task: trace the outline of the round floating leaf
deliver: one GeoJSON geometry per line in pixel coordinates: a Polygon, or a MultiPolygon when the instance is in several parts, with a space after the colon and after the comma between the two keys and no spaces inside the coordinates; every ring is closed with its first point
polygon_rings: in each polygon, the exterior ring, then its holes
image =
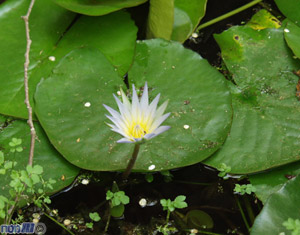
{"type": "Polygon", "coordinates": [[[189,228],[204,229],[211,229],[214,227],[214,223],[213,220],[210,215],[205,212],[201,210],[192,210],[187,213],[185,218],[187,222],[187,224],[189,228]]]}
{"type": "Polygon", "coordinates": [[[135,83],[137,87],[141,87],[147,81],[151,91],[150,95],[154,98],[159,93],[161,93],[161,100],[169,100],[168,108],[166,112],[171,112],[171,116],[166,120],[166,125],[171,126],[171,129],[141,147],[140,155],[137,161],[136,168],[144,169],[153,164],[156,166],[156,170],[168,169],[190,165],[198,162],[208,157],[221,146],[227,136],[230,127],[231,119],[231,98],[222,75],[197,54],[184,48],[181,44],[174,42],[169,42],[159,39],[154,40],[140,41],[137,45],[134,63],[128,75],[130,83],[135,83]]]}
{"type": "Polygon", "coordinates": [[[260,171],[295,161],[300,159],[300,151],[299,147],[300,141],[300,103],[296,96],[296,86],[299,78],[292,72],[299,69],[300,65],[299,61],[294,59],[292,53],[286,45],[283,36],[283,29],[266,29],[257,31],[247,26],[230,27],[230,29],[215,37],[222,50],[222,56],[229,71],[237,86],[231,86],[233,95],[233,108],[234,112],[232,126],[230,133],[224,145],[215,155],[208,159],[205,163],[217,168],[222,162],[231,167],[231,173],[248,173],[260,171]]]}
{"type": "Polygon", "coordinates": [[[300,58],[300,27],[299,27],[290,21],[288,21],[286,26],[284,30],[284,33],[285,39],[288,45],[292,50],[295,55],[299,58],[300,58]]]}
{"type": "Polygon", "coordinates": [[[141,4],[147,1],[148,0],[93,0],[53,0],[54,2],[63,7],[69,10],[79,13],[92,16],[96,16],[105,15],[109,13],[117,11],[121,9],[136,6],[141,4]]]}
{"type": "Polygon", "coordinates": [[[295,23],[299,26],[300,26],[300,14],[299,16],[300,8],[300,1],[296,0],[275,0],[275,2],[280,10],[284,15],[295,23]]]}
{"type": "Polygon", "coordinates": [[[187,1],[183,0],[175,0],[174,3],[174,22],[173,29],[171,37],[172,40],[178,41],[183,43],[193,32],[204,16],[206,11],[206,6],[207,0],[191,0],[187,1]]]}
{"type": "MultiPolygon", "coordinates": [[[[51,178],[57,181],[53,185],[53,189],[47,188],[45,192],[51,194],[56,192],[69,185],[75,178],[79,172],[79,168],[72,165],[68,162],[53,148],[43,130],[39,124],[35,122],[35,126],[38,138],[35,143],[33,166],[38,165],[43,166],[43,173],[42,175],[43,179],[47,181],[51,178]]],[[[17,161],[17,165],[13,168],[16,170],[25,170],[28,163],[29,151],[31,138],[29,125],[24,121],[14,121],[3,129],[0,136],[0,145],[1,149],[4,153],[4,160],[17,161]],[[9,151],[13,148],[9,144],[13,138],[20,139],[22,140],[21,144],[17,146],[23,149],[21,152],[15,151],[16,152],[9,151]]],[[[9,197],[9,189],[10,191],[9,183],[11,180],[9,171],[4,175],[0,175],[0,186],[2,195],[9,197]]],[[[38,168],[34,169],[38,171],[38,168]]]]}
{"type": "MultiPolygon", "coordinates": [[[[150,40],[152,41],[139,43],[135,62],[129,74],[129,78],[136,78],[137,87],[143,86],[146,79],[151,88],[149,92],[151,99],[161,91],[161,102],[170,98],[168,110],[172,112],[172,116],[165,122],[173,127],[170,130],[156,137],[142,146],[134,170],[138,171],[148,171],[149,165],[154,165],[156,171],[189,165],[200,161],[212,154],[223,142],[229,130],[231,119],[230,95],[222,76],[204,60],[194,53],[185,49],[178,43],[169,43],[162,40],[150,40]],[[190,125],[188,129],[183,129],[186,124],[190,125]],[[216,97],[211,97],[213,92],[216,97]]],[[[39,85],[35,96],[36,102],[36,113],[50,140],[63,156],[75,165],[86,169],[108,171],[125,169],[133,151],[134,144],[117,144],[116,142],[121,136],[111,131],[105,123],[110,121],[104,115],[108,113],[101,104],[116,108],[112,93],[116,93],[122,83],[113,68],[102,54],[96,49],[80,49],[72,52],[62,59],[52,75],[39,85]]]]}
{"type": "MultiPolygon", "coordinates": [[[[100,17],[94,17],[82,16],[73,22],[74,14],[69,12],[53,3],[46,1],[41,1],[34,6],[30,20],[30,30],[32,41],[33,41],[31,50],[29,88],[31,101],[31,105],[35,105],[32,99],[36,86],[41,79],[48,77],[61,58],[74,49],[86,46],[92,46],[100,49],[115,67],[122,77],[127,71],[132,63],[134,52],[137,29],[127,12],[118,12],[100,17]],[[44,15],[50,15],[51,17],[44,18],[44,15]]],[[[27,119],[28,118],[26,106],[24,104],[24,54],[26,46],[26,41],[24,29],[24,22],[19,16],[25,15],[29,4],[27,1],[8,1],[0,5],[10,11],[0,11],[0,39],[3,43],[0,45],[0,49],[5,53],[0,53],[0,113],[27,119]],[[11,25],[7,23],[11,21],[11,25]]]]}
{"type": "Polygon", "coordinates": [[[123,82],[113,67],[99,50],[95,48],[81,48],[73,51],[63,58],[53,72],[52,76],[41,82],[37,88],[35,97],[36,103],[36,112],[38,117],[50,140],[59,152],[68,160],[72,163],[82,168],[93,170],[113,170],[124,169],[126,164],[124,161],[130,153],[132,145],[126,145],[116,144],[116,140],[119,136],[114,137],[111,130],[105,123],[109,121],[105,116],[107,113],[102,104],[112,106],[116,104],[111,93],[115,93],[123,82]]]}
{"type": "MultiPolygon", "coordinates": [[[[26,48],[26,41],[24,21],[21,17],[26,14],[30,2],[26,0],[12,0],[3,2],[0,6],[0,58],[0,113],[23,118],[28,118],[27,110],[24,104],[24,63],[25,59],[24,55],[26,48]]],[[[74,14],[67,11],[57,6],[50,1],[37,1],[33,8],[30,18],[30,36],[32,40],[30,55],[30,72],[37,67],[41,60],[45,59],[54,46],[65,31],[74,18],[74,14]]],[[[34,92],[36,83],[29,79],[30,85],[29,90],[34,92]]]]}
{"type": "Polygon", "coordinates": [[[299,174],[300,174],[300,162],[296,162],[296,163],[289,164],[278,168],[273,169],[270,171],[258,174],[252,175],[249,176],[250,181],[253,186],[255,186],[256,190],[255,195],[264,203],[265,203],[268,197],[272,194],[278,191],[288,180],[289,179],[294,177],[299,174]]]}
{"type": "Polygon", "coordinates": [[[251,229],[251,234],[255,235],[276,234],[291,234],[291,232],[282,224],[290,218],[294,220],[299,219],[300,203],[300,196],[299,192],[300,184],[300,176],[298,176],[293,179],[289,180],[279,191],[271,195],[265,204],[260,214],[256,218],[253,226],[251,229]]]}

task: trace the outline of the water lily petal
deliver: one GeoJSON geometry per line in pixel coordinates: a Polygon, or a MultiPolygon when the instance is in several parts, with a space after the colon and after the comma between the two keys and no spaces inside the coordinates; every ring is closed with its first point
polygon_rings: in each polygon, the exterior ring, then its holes
{"type": "Polygon", "coordinates": [[[133,143],[133,141],[131,141],[126,138],[122,138],[118,140],[117,143],[133,143]]]}
{"type": "Polygon", "coordinates": [[[131,121],[131,117],[130,110],[128,110],[124,104],[113,94],[114,97],[116,101],[120,111],[122,118],[123,116],[123,121],[125,122],[128,127],[129,125],[129,124],[131,121]]]}
{"type": "Polygon", "coordinates": [[[172,127],[168,126],[161,126],[157,128],[153,133],[155,133],[155,137],[156,136],[170,129],[172,127]]]}
{"type": "Polygon", "coordinates": [[[148,86],[146,81],[143,91],[143,95],[142,95],[140,104],[142,109],[142,110],[143,115],[148,108],[149,103],[148,98],[148,86]]]}
{"type": "Polygon", "coordinates": [[[129,100],[125,93],[124,92],[122,88],[119,90],[121,91],[122,99],[124,105],[129,111],[131,109],[131,105],[129,100]]]}
{"type": "Polygon", "coordinates": [[[155,117],[154,118],[156,119],[163,115],[164,112],[168,104],[169,100],[168,100],[164,102],[157,110],[155,114],[155,117]]]}
{"type": "Polygon", "coordinates": [[[165,114],[154,121],[149,131],[150,133],[152,132],[159,127],[162,123],[163,122],[168,118],[171,113],[166,113],[168,114],[165,114]]]}

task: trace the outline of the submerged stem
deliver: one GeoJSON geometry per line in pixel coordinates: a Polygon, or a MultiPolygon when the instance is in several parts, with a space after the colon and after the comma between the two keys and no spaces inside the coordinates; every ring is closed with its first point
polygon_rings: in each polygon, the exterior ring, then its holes
{"type": "Polygon", "coordinates": [[[198,26],[196,30],[195,31],[197,32],[202,29],[218,22],[230,17],[255,5],[262,1],[263,0],[255,0],[251,2],[236,9],[218,17],[211,20],[198,26]]]}
{"type": "Polygon", "coordinates": [[[250,231],[250,227],[246,217],[243,210],[238,197],[235,195],[235,198],[239,209],[241,214],[246,227],[247,227],[247,230],[250,231]]]}
{"type": "Polygon", "coordinates": [[[122,178],[125,179],[127,179],[135,163],[139,152],[140,146],[140,144],[136,143],[138,144],[135,144],[134,150],[131,158],[127,166],[126,170],[123,174],[122,178]]]}
{"type": "Polygon", "coordinates": [[[75,234],[62,224],[52,217],[46,213],[44,212],[43,214],[58,225],[68,232],[69,234],[74,235],[75,235],[75,234]]]}

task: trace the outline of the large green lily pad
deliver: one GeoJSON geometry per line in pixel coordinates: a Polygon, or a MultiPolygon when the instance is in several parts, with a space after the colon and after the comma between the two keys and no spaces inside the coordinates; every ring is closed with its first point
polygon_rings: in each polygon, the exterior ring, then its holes
{"type": "MultiPolygon", "coordinates": [[[[138,43],[136,57],[132,68],[129,73],[130,83],[134,82],[138,88],[144,86],[146,79],[150,88],[149,93],[152,100],[157,93],[161,93],[161,104],[166,98],[170,100],[167,112],[172,112],[172,116],[164,123],[171,126],[171,129],[142,145],[134,170],[139,171],[150,171],[149,166],[154,165],[155,170],[164,170],[189,165],[200,161],[209,156],[221,146],[225,139],[229,130],[231,121],[231,98],[222,76],[197,54],[182,47],[179,43],[169,42],[162,40],[152,40],[138,43]],[[190,125],[186,130],[183,125],[190,125]]],[[[125,169],[133,151],[134,144],[117,144],[116,141],[122,137],[112,131],[105,123],[110,121],[104,116],[107,112],[102,104],[117,108],[112,93],[116,94],[123,83],[105,57],[96,48],[84,49],[73,51],[61,60],[51,76],[39,84],[35,97],[36,103],[36,113],[41,123],[52,143],[65,158],[74,164],[84,169],[108,171],[125,169]]]]}
{"type": "MultiPolygon", "coordinates": [[[[80,169],[71,164],[67,161],[53,148],[43,130],[39,124],[35,122],[35,126],[38,138],[35,143],[35,147],[33,165],[37,164],[42,166],[44,171],[43,176],[44,181],[50,178],[57,180],[53,186],[53,190],[46,188],[46,193],[52,194],[62,189],[70,184],[75,178],[79,172],[80,169]]],[[[15,120],[2,130],[0,136],[0,145],[1,149],[4,153],[5,160],[16,161],[17,165],[13,169],[19,170],[26,169],[28,162],[30,142],[31,140],[29,125],[24,121],[15,120]],[[9,142],[13,139],[12,138],[22,139],[22,142],[23,152],[10,152],[9,142]]],[[[3,175],[0,175],[0,181],[1,195],[9,197],[9,182],[11,181],[10,174],[3,175]]]]}
{"type": "MultiPolygon", "coordinates": [[[[29,86],[31,105],[34,105],[32,98],[37,84],[41,79],[48,77],[52,70],[57,64],[60,59],[72,50],[78,48],[85,46],[93,46],[100,49],[116,68],[120,76],[123,76],[128,70],[132,62],[134,52],[137,29],[127,12],[118,12],[100,17],[95,17],[81,16],[70,26],[75,14],[69,12],[53,3],[46,1],[39,1],[34,7],[30,19],[30,23],[32,43],[29,86]],[[44,17],[49,14],[51,17],[44,17]]],[[[26,106],[24,104],[24,88],[23,73],[24,55],[26,44],[24,28],[24,23],[20,17],[25,14],[28,7],[28,1],[8,1],[0,5],[5,11],[0,11],[0,38],[3,42],[0,46],[0,50],[4,52],[0,54],[0,113],[21,118],[28,118],[26,106]]]]}
{"type": "Polygon", "coordinates": [[[300,162],[295,162],[297,163],[293,163],[286,165],[270,170],[270,171],[252,175],[249,176],[250,181],[253,186],[255,186],[256,190],[255,195],[264,203],[265,203],[268,197],[272,194],[278,191],[288,180],[289,179],[294,177],[299,174],[300,174],[300,162]]]}
{"type": "Polygon", "coordinates": [[[287,21],[287,23],[285,27],[284,32],[285,39],[288,45],[292,50],[295,55],[300,59],[300,27],[290,21],[287,21]]]}
{"type": "Polygon", "coordinates": [[[222,50],[222,56],[228,69],[232,75],[232,77],[237,86],[232,85],[234,116],[231,131],[224,145],[215,155],[208,159],[205,163],[212,166],[218,167],[222,162],[231,167],[231,173],[235,173],[242,174],[260,171],[295,161],[300,160],[300,151],[299,147],[300,141],[300,103],[296,96],[296,86],[299,78],[292,72],[299,69],[300,65],[299,61],[293,58],[293,55],[285,43],[282,28],[278,29],[271,29],[255,30],[248,26],[237,26],[230,29],[215,37],[222,50]]]}
{"type": "Polygon", "coordinates": [[[139,159],[145,166],[153,164],[157,166],[158,170],[179,167],[193,164],[205,159],[220,147],[224,141],[230,128],[231,118],[231,98],[226,86],[224,77],[197,54],[184,48],[178,43],[155,39],[157,40],[138,41],[134,63],[128,75],[130,83],[134,83],[138,87],[142,87],[147,80],[150,89],[152,87],[151,98],[161,92],[161,100],[169,100],[167,112],[171,112],[171,116],[167,119],[166,124],[171,126],[170,130],[141,147],[142,148],[139,159]],[[188,125],[188,129],[183,128],[188,125]]]}
{"type": "MultiPolygon", "coordinates": [[[[25,27],[24,20],[20,17],[26,14],[30,2],[26,0],[9,0],[0,5],[0,56],[0,113],[12,116],[27,118],[28,116],[26,107],[24,104],[24,68],[26,44],[25,27]]],[[[39,65],[40,61],[46,58],[73,19],[75,15],[57,6],[50,1],[37,1],[32,11],[30,18],[30,31],[32,42],[30,57],[30,72],[39,65]]],[[[34,91],[35,87],[31,82],[30,87],[30,92],[34,91]]]]}
{"type": "Polygon", "coordinates": [[[271,195],[269,199],[268,199],[259,215],[256,218],[252,228],[251,229],[251,234],[255,235],[276,234],[291,234],[291,231],[286,229],[286,227],[282,224],[290,218],[295,220],[300,218],[299,214],[300,208],[300,196],[299,192],[300,184],[300,177],[299,175],[295,178],[290,180],[277,192],[271,195]]]}
{"type": "Polygon", "coordinates": [[[54,2],[63,7],[69,10],[79,13],[92,16],[98,16],[107,14],[125,8],[136,6],[141,4],[147,1],[148,0],[93,0],[53,0],[54,2]]]}
{"type": "Polygon", "coordinates": [[[295,23],[299,26],[300,26],[300,14],[299,16],[300,8],[300,1],[296,0],[275,0],[275,2],[280,10],[284,15],[295,23]]]}

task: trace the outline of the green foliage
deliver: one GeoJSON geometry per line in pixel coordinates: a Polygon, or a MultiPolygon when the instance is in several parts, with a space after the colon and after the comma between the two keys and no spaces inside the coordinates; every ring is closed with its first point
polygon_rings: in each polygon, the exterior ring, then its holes
{"type": "Polygon", "coordinates": [[[12,139],[10,143],[9,141],[10,151],[14,153],[15,151],[20,152],[24,151],[22,150],[24,149],[20,146],[18,146],[22,144],[22,140],[21,139],[13,138],[12,139]]]}
{"type": "Polygon", "coordinates": [[[162,38],[164,39],[178,41],[182,43],[191,35],[200,21],[204,16],[205,13],[207,0],[191,0],[187,1],[183,0],[172,0],[166,1],[154,0],[150,0],[150,7],[148,17],[147,34],[147,38],[162,38]]]}
{"type": "Polygon", "coordinates": [[[126,196],[124,191],[119,191],[114,193],[109,190],[108,190],[106,194],[106,200],[110,200],[111,202],[111,206],[113,207],[117,206],[121,204],[125,205],[129,203],[130,200],[128,196],[126,196]]]}
{"type": "Polygon", "coordinates": [[[178,195],[172,202],[170,199],[161,199],[160,202],[163,208],[163,210],[166,210],[167,212],[166,222],[164,226],[159,226],[158,225],[157,230],[165,235],[170,234],[170,232],[176,232],[177,230],[177,229],[171,226],[169,226],[169,221],[170,213],[174,211],[176,208],[179,209],[185,208],[188,206],[186,202],[185,203],[186,196],[182,195],[178,195]]]}
{"type": "MultiPolygon", "coordinates": [[[[0,56],[0,113],[16,117],[28,118],[28,113],[24,101],[24,71],[23,67],[24,63],[24,56],[26,45],[24,21],[20,17],[26,14],[30,2],[26,0],[12,0],[1,3],[0,8],[0,39],[1,43],[0,48],[1,53],[0,56]]],[[[50,1],[37,1],[33,9],[30,19],[34,23],[30,25],[30,36],[33,42],[30,54],[30,65],[29,74],[38,67],[43,60],[51,63],[48,58],[51,54],[53,47],[57,42],[73,20],[76,15],[56,5],[50,1]]],[[[32,98],[37,84],[44,75],[40,75],[37,82],[35,79],[29,79],[30,99],[31,106],[34,103],[32,98]]]]}
{"type": "Polygon", "coordinates": [[[244,195],[246,193],[250,195],[252,192],[256,192],[256,188],[251,184],[244,185],[236,184],[235,185],[234,192],[241,194],[239,195],[244,195]]]}
{"type": "Polygon", "coordinates": [[[218,176],[223,178],[225,180],[229,178],[228,173],[230,173],[231,169],[231,167],[226,165],[225,163],[221,163],[219,167],[216,169],[221,172],[218,173],[218,176]]]}
{"type": "Polygon", "coordinates": [[[146,174],[145,177],[146,181],[149,183],[153,182],[154,178],[153,174],[146,174]]]}
{"type": "Polygon", "coordinates": [[[277,5],[279,9],[284,15],[295,23],[297,23],[299,27],[300,25],[300,17],[298,13],[300,10],[300,2],[297,0],[287,0],[289,1],[283,0],[275,0],[275,2],[277,5]]]}
{"type": "MultiPolygon", "coordinates": [[[[51,178],[46,181],[42,178],[43,171],[43,167],[39,165],[35,165],[33,166],[27,165],[26,170],[17,170],[13,167],[17,163],[7,160],[5,161],[3,152],[0,152],[0,156],[2,156],[2,160],[0,166],[0,172],[6,175],[10,174],[10,181],[8,185],[8,189],[10,196],[0,195],[0,218],[9,221],[12,215],[13,211],[11,213],[9,210],[11,206],[16,206],[19,201],[29,196],[33,198],[33,201],[37,206],[42,207],[42,204],[45,203],[50,204],[51,202],[50,198],[45,194],[45,190],[47,187],[53,189],[52,185],[57,182],[51,178]],[[39,185],[39,187],[35,186],[39,185]]],[[[12,148],[14,148],[22,143],[22,139],[13,138],[9,145],[12,148]]]]}
{"type": "MultiPolygon", "coordinates": [[[[122,11],[99,17],[94,17],[82,16],[75,20],[75,14],[60,7],[50,1],[37,1],[33,8],[30,20],[36,23],[30,24],[30,35],[33,42],[30,54],[29,88],[30,102],[34,109],[34,103],[33,98],[36,87],[42,78],[47,78],[51,73],[53,69],[66,54],[75,49],[85,47],[91,47],[99,49],[115,67],[121,77],[128,71],[132,63],[134,52],[137,29],[130,17],[128,13],[122,11]]],[[[23,68],[26,43],[24,28],[24,21],[20,20],[20,16],[25,15],[27,11],[29,4],[28,0],[10,0],[0,4],[0,42],[1,40],[0,50],[4,52],[0,54],[0,113],[26,119],[28,118],[28,113],[24,101],[24,83],[23,79],[24,73],[23,68]]]]}
{"type": "Polygon", "coordinates": [[[287,23],[286,24],[284,31],[284,36],[286,41],[288,45],[291,49],[296,57],[299,58],[300,58],[300,26],[298,26],[292,22],[287,20],[283,23],[287,23]]]}
{"type": "MultiPolygon", "coordinates": [[[[3,150],[2,154],[0,152],[0,180],[1,194],[7,198],[11,196],[9,192],[11,190],[10,183],[16,188],[19,184],[20,189],[22,188],[21,183],[25,182],[30,185],[34,184],[36,187],[35,191],[37,192],[39,188],[44,190],[43,193],[50,195],[69,185],[77,175],[79,171],[79,169],[69,163],[56,151],[50,143],[47,137],[38,123],[35,123],[35,127],[38,138],[35,144],[34,158],[33,167],[27,166],[28,164],[29,148],[31,140],[28,124],[24,121],[19,120],[15,120],[2,130],[0,136],[0,145],[3,150]],[[18,151],[12,152],[11,149],[16,149],[19,147],[23,149],[23,151],[19,152],[18,151]],[[39,182],[39,175],[43,175],[43,181],[39,182]],[[5,155],[5,162],[1,156],[1,155],[5,155]],[[11,174],[13,178],[12,182],[11,174]],[[29,178],[27,177],[33,175],[29,178]]],[[[30,194],[21,199],[18,206],[24,206],[28,202],[32,202],[32,193],[25,190],[24,194],[30,194]]]]}
{"type": "Polygon", "coordinates": [[[290,230],[292,235],[299,235],[300,233],[300,220],[298,219],[296,219],[288,218],[288,220],[283,222],[283,226],[287,227],[285,228],[289,230],[290,230]]]}
{"type": "Polygon", "coordinates": [[[230,128],[231,118],[231,98],[223,76],[214,68],[209,65],[206,61],[193,52],[182,47],[179,43],[166,41],[160,39],[140,41],[137,43],[135,60],[129,73],[129,84],[135,84],[136,87],[142,87],[146,80],[151,91],[149,94],[152,99],[160,92],[162,100],[170,99],[166,112],[170,111],[171,115],[166,121],[166,125],[173,127],[160,136],[154,138],[146,144],[142,146],[135,167],[135,171],[147,170],[150,165],[155,165],[157,171],[165,170],[190,165],[208,158],[212,154],[220,147],[226,138],[230,128]]]}
{"type": "Polygon", "coordinates": [[[278,191],[270,195],[259,215],[257,216],[251,229],[251,235],[278,234],[280,233],[291,234],[290,228],[294,227],[292,228],[296,228],[299,222],[295,222],[297,218],[299,221],[300,199],[299,189],[300,181],[300,174],[294,178],[290,180],[278,191]],[[288,218],[294,218],[294,222],[288,222],[288,218]],[[286,227],[287,223],[290,226],[286,227]]]}
{"type": "Polygon", "coordinates": [[[92,212],[94,213],[89,213],[89,215],[90,219],[96,222],[100,221],[101,218],[97,212],[92,212]]]}
{"type": "MultiPolygon", "coordinates": [[[[171,117],[166,120],[166,125],[173,126],[169,131],[152,139],[142,146],[133,170],[140,172],[151,171],[148,166],[155,165],[155,171],[165,170],[188,165],[196,163],[208,157],[220,147],[227,137],[231,121],[231,98],[223,76],[199,56],[178,43],[155,39],[139,42],[136,48],[136,57],[128,76],[130,85],[135,84],[138,91],[148,80],[150,101],[160,92],[162,96],[161,100],[170,100],[166,113],[171,111],[171,117]],[[186,124],[190,125],[188,129],[183,128],[186,124]],[[212,98],[212,92],[217,94],[212,98]],[[192,83],[194,89],[190,89],[192,83]]],[[[36,107],[36,113],[51,142],[66,159],[77,166],[85,169],[107,171],[126,169],[132,146],[127,144],[117,144],[116,140],[120,138],[118,134],[111,131],[107,124],[106,112],[103,103],[115,109],[116,105],[111,93],[116,94],[121,87],[126,90],[123,82],[111,64],[99,50],[92,48],[83,48],[72,51],[63,58],[54,70],[51,76],[40,83],[35,93],[36,107]]]]}
{"type": "Polygon", "coordinates": [[[106,1],[96,0],[84,0],[86,1],[78,0],[53,0],[54,2],[63,7],[69,10],[79,13],[87,15],[96,16],[105,15],[112,12],[125,8],[132,7],[139,5],[147,1],[148,0],[125,0],[127,1],[119,0],[112,0],[106,1]]]}
{"type": "Polygon", "coordinates": [[[272,171],[263,172],[259,174],[249,175],[249,179],[252,185],[255,186],[256,190],[255,195],[265,204],[269,196],[276,192],[290,179],[296,176],[296,175],[300,174],[300,161],[282,166],[271,170],[272,171]]]}
{"type": "Polygon", "coordinates": [[[181,209],[187,207],[187,203],[185,202],[186,196],[182,195],[178,196],[177,196],[174,201],[172,201],[169,199],[162,199],[161,198],[160,203],[163,207],[163,210],[166,210],[172,212],[177,208],[177,209],[181,209]]]}
{"type": "MultiPolygon", "coordinates": [[[[89,216],[91,220],[95,222],[99,222],[101,219],[101,218],[98,213],[99,212],[92,212],[94,213],[89,213],[89,216]]],[[[85,224],[87,228],[88,228],[92,229],[94,224],[92,223],[94,222],[89,222],[85,224]]]]}
{"type": "Polygon", "coordinates": [[[130,199],[125,193],[124,191],[119,191],[118,187],[114,182],[113,188],[113,192],[109,190],[108,190],[106,194],[106,201],[107,199],[110,203],[110,212],[111,216],[116,217],[120,217],[124,214],[125,208],[124,204],[125,205],[129,203],[130,199]]]}
{"type": "Polygon", "coordinates": [[[214,155],[208,159],[205,163],[214,167],[218,167],[221,162],[231,166],[231,173],[242,174],[261,171],[299,160],[300,152],[299,146],[300,138],[299,134],[300,124],[299,120],[300,104],[296,95],[296,88],[299,78],[293,73],[300,68],[300,61],[295,59],[284,39],[284,28],[268,28],[260,30],[255,30],[248,25],[243,26],[234,26],[218,35],[214,35],[216,40],[221,47],[222,57],[226,65],[234,80],[235,84],[227,82],[232,94],[232,105],[234,112],[230,134],[221,149],[214,155]]]}
{"type": "Polygon", "coordinates": [[[170,171],[166,170],[164,171],[160,171],[160,173],[163,177],[164,175],[164,181],[167,182],[171,182],[172,181],[174,176],[172,175],[170,171]]]}

